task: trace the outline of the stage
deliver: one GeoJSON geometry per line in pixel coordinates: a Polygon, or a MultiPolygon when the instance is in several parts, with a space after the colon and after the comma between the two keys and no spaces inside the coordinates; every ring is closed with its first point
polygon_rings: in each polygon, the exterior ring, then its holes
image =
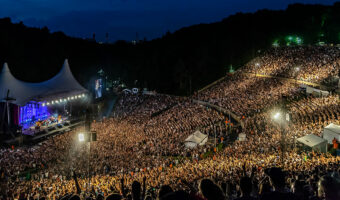
{"type": "Polygon", "coordinates": [[[49,132],[55,129],[62,127],[65,122],[71,117],[78,117],[83,115],[84,109],[88,105],[92,98],[87,89],[80,85],[73,75],[66,58],[60,72],[50,79],[39,83],[34,83],[26,82],[16,79],[11,73],[7,63],[4,63],[0,76],[0,96],[1,102],[0,106],[1,122],[1,130],[4,134],[3,139],[10,137],[14,138],[20,134],[23,136],[34,136],[38,133],[46,131],[49,132]]]}
{"type": "Polygon", "coordinates": [[[71,121],[67,120],[67,117],[61,117],[61,119],[53,118],[55,117],[51,117],[45,120],[37,121],[32,125],[33,124],[24,124],[22,127],[22,133],[23,135],[27,135],[34,136],[35,134],[45,130],[50,129],[59,125],[63,125],[70,122],[71,121]]]}
{"type": "Polygon", "coordinates": [[[43,131],[38,132],[34,135],[24,135],[18,136],[14,138],[7,140],[3,143],[5,143],[8,145],[20,145],[23,143],[35,143],[45,139],[46,138],[56,135],[64,133],[73,129],[79,126],[84,126],[85,121],[75,120],[65,124],[65,122],[62,126],[58,127],[57,125],[53,126],[54,130],[46,129],[43,131]]]}

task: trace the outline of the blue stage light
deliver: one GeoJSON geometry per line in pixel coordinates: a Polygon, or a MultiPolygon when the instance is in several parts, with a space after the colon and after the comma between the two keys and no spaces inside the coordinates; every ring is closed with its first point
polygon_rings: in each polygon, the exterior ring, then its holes
{"type": "Polygon", "coordinates": [[[34,122],[40,119],[41,120],[46,119],[49,115],[48,108],[44,102],[41,107],[41,104],[34,102],[33,103],[31,102],[22,107],[20,107],[20,118],[19,123],[22,124],[34,122]]]}

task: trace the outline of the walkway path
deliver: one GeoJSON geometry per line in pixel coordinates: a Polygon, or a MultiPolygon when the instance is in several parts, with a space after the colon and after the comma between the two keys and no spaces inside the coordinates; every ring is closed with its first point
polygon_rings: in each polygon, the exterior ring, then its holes
{"type": "Polygon", "coordinates": [[[224,113],[224,114],[228,115],[236,121],[241,125],[242,129],[244,129],[244,124],[242,120],[235,114],[229,110],[226,109],[210,103],[208,102],[201,101],[199,100],[195,100],[194,98],[193,102],[196,103],[213,108],[219,111],[224,113]]]}
{"type": "MultiPolygon", "coordinates": [[[[320,84],[306,81],[298,80],[292,78],[280,77],[268,75],[261,74],[257,74],[256,73],[256,77],[273,78],[285,80],[287,80],[291,82],[305,84],[305,85],[309,85],[314,87],[318,87],[326,89],[329,87],[320,84]]],[[[244,73],[242,74],[253,76],[255,76],[255,74],[253,73],[244,73]]]]}
{"type": "MultiPolygon", "coordinates": [[[[291,82],[304,84],[307,85],[315,87],[320,87],[322,89],[329,89],[329,87],[327,86],[316,83],[301,80],[297,80],[292,78],[280,77],[268,75],[260,74],[256,74],[257,77],[270,78],[274,78],[278,79],[287,80],[291,82]]],[[[228,77],[226,76],[224,76],[210,84],[199,90],[198,89],[198,93],[199,93],[213,86],[221,81],[226,78],[228,77]]],[[[243,74],[251,76],[255,76],[255,74],[253,73],[243,73],[243,74]]]]}

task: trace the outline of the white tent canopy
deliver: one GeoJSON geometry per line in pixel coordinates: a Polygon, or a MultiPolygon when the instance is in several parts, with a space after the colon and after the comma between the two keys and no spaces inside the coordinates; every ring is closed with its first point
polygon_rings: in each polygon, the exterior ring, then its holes
{"type": "Polygon", "coordinates": [[[317,94],[321,96],[328,96],[329,94],[329,92],[327,91],[321,90],[308,86],[306,86],[306,93],[311,94],[317,94]]]}
{"type": "Polygon", "coordinates": [[[6,98],[7,92],[9,89],[9,97],[16,99],[13,103],[22,106],[28,102],[33,100],[36,101],[42,101],[47,99],[52,96],[54,97],[57,96],[68,94],[87,92],[87,90],[80,85],[76,80],[73,75],[70,69],[67,58],[64,63],[62,68],[58,74],[49,80],[42,82],[38,83],[34,83],[24,82],[17,79],[12,75],[7,64],[8,63],[4,63],[3,68],[0,74],[0,99],[6,98]]]}
{"type": "Polygon", "coordinates": [[[324,128],[323,134],[323,138],[327,140],[329,144],[332,144],[333,139],[336,138],[339,142],[340,140],[340,126],[332,123],[330,124],[324,128]]]}
{"type": "Polygon", "coordinates": [[[313,148],[311,149],[316,150],[322,152],[327,152],[327,140],[324,139],[315,135],[311,134],[307,135],[297,139],[297,141],[307,146],[313,148]]]}
{"type": "Polygon", "coordinates": [[[240,133],[238,136],[238,140],[241,141],[246,141],[246,134],[244,133],[240,133]]]}
{"type": "Polygon", "coordinates": [[[205,144],[208,140],[208,135],[206,135],[197,130],[198,131],[196,131],[192,134],[189,136],[188,137],[185,141],[185,146],[188,148],[193,148],[197,146],[197,145],[201,145],[200,146],[205,144]]]}

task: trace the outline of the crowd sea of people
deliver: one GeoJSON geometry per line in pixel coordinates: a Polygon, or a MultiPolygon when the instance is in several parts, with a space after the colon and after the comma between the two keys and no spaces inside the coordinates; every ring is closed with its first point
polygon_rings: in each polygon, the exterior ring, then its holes
{"type": "Polygon", "coordinates": [[[307,95],[298,82],[288,78],[323,84],[339,77],[340,67],[340,50],[334,47],[299,47],[285,47],[272,49],[251,61],[246,65],[212,86],[189,97],[181,97],[159,94],[150,95],[136,94],[122,94],[115,106],[112,117],[92,122],[91,129],[97,133],[97,141],[89,143],[78,141],[78,133],[85,131],[83,126],[66,133],[52,137],[34,146],[4,148],[0,150],[1,199],[148,199],[241,200],[266,199],[340,200],[340,157],[334,154],[338,148],[339,141],[334,140],[328,149],[334,149],[333,154],[302,149],[295,139],[310,134],[321,136],[324,127],[331,123],[340,125],[340,115],[339,96],[334,93],[324,97],[307,95]],[[198,130],[210,137],[206,144],[192,149],[185,146],[185,138],[198,130]],[[290,121],[281,124],[272,117],[273,113],[284,109],[291,117],[290,121]],[[231,135],[242,133],[247,137],[244,141],[232,139],[231,135]],[[228,110],[240,119],[234,119],[221,110],[228,110]],[[254,77],[254,73],[268,75],[273,77],[254,77]],[[286,131],[282,139],[282,129],[286,131]],[[207,102],[212,107],[200,102],[207,102]]]}

